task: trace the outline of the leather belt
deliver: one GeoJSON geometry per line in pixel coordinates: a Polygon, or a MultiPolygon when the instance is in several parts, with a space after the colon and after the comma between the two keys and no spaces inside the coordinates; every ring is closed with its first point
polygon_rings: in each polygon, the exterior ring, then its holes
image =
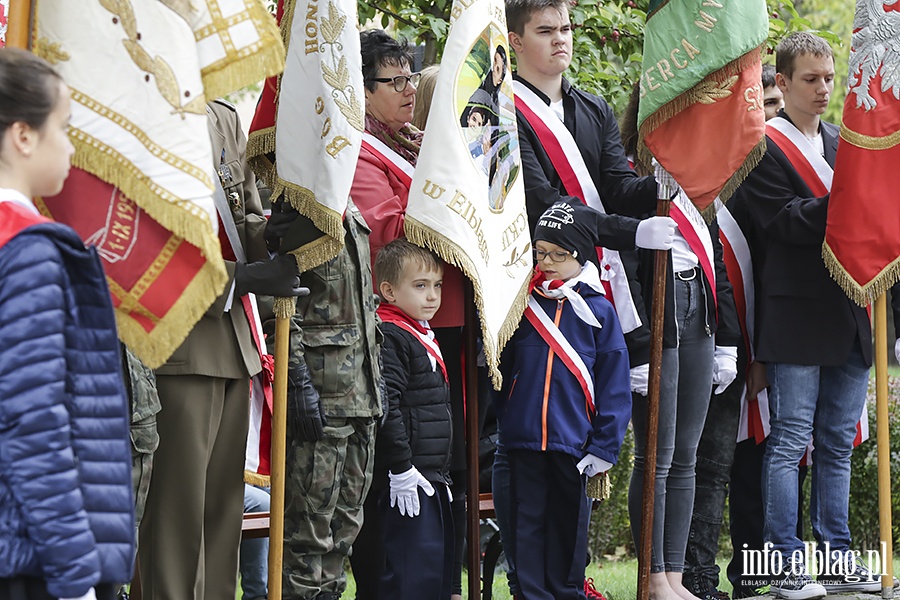
{"type": "Polygon", "coordinates": [[[689,281],[693,280],[698,276],[699,272],[699,267],[694,267],[687,270],[676,272],[675,275],[676,278],[682,281],[689,281]]]}

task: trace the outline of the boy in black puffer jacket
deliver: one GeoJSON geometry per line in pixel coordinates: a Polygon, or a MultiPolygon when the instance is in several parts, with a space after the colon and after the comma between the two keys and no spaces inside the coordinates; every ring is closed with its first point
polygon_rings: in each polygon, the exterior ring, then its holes
{"type": "Polygon", "coordinates": [[[378,310],[385,339],[382,348],[383,372],[387,390],[388,408],[385,421],[377,436],[373,487],[366,505],[367,553],[379,561],[378,567],[368,573],[368,597],[396,600],[443,600],[450,597],[450,578],[454,547],[449,490],[449,465],[452,430],[450,400],[447,374],[438,344],[428,323],[440,306],[443,265],[434,254],[399,238],[383,247],[375,260],[375,270],[382,302],[378,310]]]}

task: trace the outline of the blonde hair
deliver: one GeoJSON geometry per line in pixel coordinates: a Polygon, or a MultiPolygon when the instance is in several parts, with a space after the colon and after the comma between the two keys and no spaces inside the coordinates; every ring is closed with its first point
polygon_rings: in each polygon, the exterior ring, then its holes
{"type": "Polygon", "coordinates": [[[417,129],[424,130],[427,121],[439,69],[439,65],[431,65],[421,70],[421,78],[417,88],[415,105],[411,122],[417,129]]]}

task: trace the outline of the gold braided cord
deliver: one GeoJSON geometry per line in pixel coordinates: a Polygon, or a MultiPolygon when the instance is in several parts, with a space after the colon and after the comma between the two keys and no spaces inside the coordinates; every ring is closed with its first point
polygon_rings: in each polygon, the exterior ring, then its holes
{"type": "Polygon", "coordinates": [[[841,124],[840,137],[852,145],[869,150],[885,150],[893,147],[900,143],[900,130],[894,132],[885,136],[869,136],[852,130],[845,124],[841,124]]]}
{"type": "Polygon", "coordinates": [[[822,256],[831,276],[848,296],[852,300],[862,307],[866,307],[888,291],[896,282],[900,281],[900,256],[885,266],[876,276],[866,283],[861,285],[846,270],[828,244],[824,241],[822,249],[822,256]]]}
{"type": "MultiPolygon", "coordinates": [[[[485,307],[484,292],[474,264],[464,250],[453,241],[413,218],[407,215],[404,225],[405,234],[408,240],[416,244],[430,249],[438,254],[443,260],[460,268],[473,285],[476,305],[480,313],[484,315],[485,307]]],[[[498,390],[502,387],[502,376],[499,370],[500,354],[503,348],[515,332],[517,328],[528,302],[528,288],[530,280],[526,278],[516,295],[508,314],[500,328],[496,340],[491,332],[487,330],[484,319],[481,319],[481,325],[486,361],[494,388],[498,390]]]]}

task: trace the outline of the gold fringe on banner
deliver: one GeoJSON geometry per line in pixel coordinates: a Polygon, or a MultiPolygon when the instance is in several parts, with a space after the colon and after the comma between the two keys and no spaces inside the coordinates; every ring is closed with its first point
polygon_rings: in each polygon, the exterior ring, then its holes
{"type": "Polygon", "coordinates": [[[823,242],[822,257],[831,276],[847,295],[852,300],[862,307],[865,307],[872,303],[880,296],[884,294],[896,283],[900,280],[900,257],[884,267],[878,275],[863,285],[859,284],[845,269],[827,243],[823,242]]]}
{"type": "Polygon", "coordinates": [[[266,475],[263,475],[244,469],[244,482],[248,484],[260,487],[270,487],[270,476],[266,475]]]}
{"type": "MultiPolygon", "coordinates": [[[[474,265],[466,253],[454,242],[413,218],[407,215],[404,225],[406,238],[412,243],[428,248],[436,253],[445,261],[461,269],[473,285],[477,309],[483,314],[485,307],[484,293],[474,265]]],[[[528,288],[530,280],[526,279],[519,290],[508,314],[500,328],[497,339],[487,330],[482,317],[481,325],[486,361],[494,388],[498,391],[502,385],[502,377],[499,370],[500,353],[517,328],[528,302],[528,288]]]]}
{"type": "Polygon", "coordinates": [[[221,97],[232,92],[257,83],[261,80],[278,74],[283,71],[285,63],[285,53],[283,44],[279,36],[272,36],[262,50],[241,58],[227,62],[221,61],[215,65],[204,69],[201,73],[206,97],[210,99],[221,97]]]}

